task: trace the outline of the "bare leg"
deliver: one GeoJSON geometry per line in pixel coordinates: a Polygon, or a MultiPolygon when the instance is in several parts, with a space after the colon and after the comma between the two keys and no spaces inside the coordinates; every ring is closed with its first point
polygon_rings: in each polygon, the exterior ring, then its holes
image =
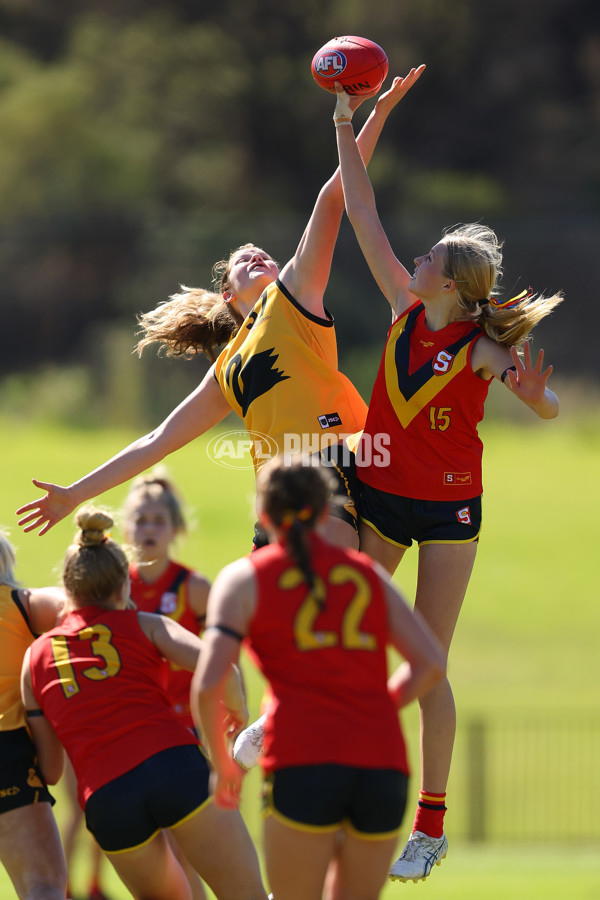
{"type": "Polygon", "coordinates": [[[277,900],[321,900],[328,866],[335,853],[338,835],[337,831],[316,832],[304,831],[287,825],[272,815],[265,820],[264,829],[265,860],[270,889],[277,900]]]}
{"type": "MultiPolygon", "coordinates": [[[[69,816],[61,833],[68,873],[72,872],[76,847],[78,843],[77,839],[80,832],[82,841],[89,850],[91,858],[91,870],[89,878],[90,892],[94,887],[99,888],[101,879],[101,872],[104,860],[104,855],[98,845],[84,827],[84,814],[78,802],[77,781],[72,765],[66,756],[63,778],[63,783],[67,800],[70,806],[69,816]]],[[[73,886],[69,883],[68,888],[70,893],[73,886]]]]}
{"type": "Polygon", "coordinates": [[[191,900],[191,890],[185,874],[176,859],[167,839],[165,831],[160,831],[150,842],[130,851],[118,853],[107,853],[106,855],[124,884],[138,900],[191,900]]]}
{"type": "MultiPolygon", "coordinates": [[[[474,563],[477,550],[477,542],[465,544],[429,544],[420,548],[415,606],[421,613],[448,652],[474,563]]],[[[421,787],[436,794],[445,792],[450,768],[456,725],[456,719],[453,695],[449,682],[445,680],[437,685],[420,700],[421,730],[421,787]]]]}
{"type": "Polygon", "coordinates": [[[383,539],[375,530],[365,523],[361,523],[360,534],[360,549],[382,565],[387,570],[390,575],[393,575],[402,559],[407,548],[398,546],[383,539]]]}
{"type": "Polygon", "coordinates": [[[65,788],[66,799],[70,807],[68,819],[63,827],[61,835],[68,872],[71,872],[75,851],[77,836],[82,824],[83,818],[83,811],[79,805],[77,799],[77,784],[74,772],[71,764],[68,758],[66,758],[62,782],[65,788]]]}
{"type": "Polygon", "coordinates": [[[185,874],[191,889],[192,900],[207,900],[207,896],[198,873],[196,871],[188,860],[183,851],[175,839],[171,831],[166,830],[167,838],[175,855],[185,874]]]}
{"type": "Polygon", "coordinates": [[[66,866],[58,829],[49,803],[42,802],[3,813],[0,817],[0,859],[4,865],[20,900],[64,900],[67,880],[66,866]]]}
{"type": "Polygon", "coordinates": [[[239,811],[219,807],[211,800],[189,819],[171,829],[171,833],[191,864],[220,900],[266,900],[266,894],[262,883],[257,853],[239,811]]]}
{"type": "Polygon", "coordinates": [[[329,542],[339,547],[357,549],[359,545],[359,538],[357,533],[353,527],[347,522],[339,518],[329,515],[325,521],[318,529],[318,533],[329,542]]]}
{"type": "Polygon", "coordinates": [[[339,851],[338,862],[338,893],[334,900],[377,900],[387,879],[388,872],[397,841],[397,837],[378,840],[363,839],[353,834],[346,832],[339,851]]]}
{"type": "Polygon", "coordinates": [[[396,837],[379,840],[362,839],[348,832],[307,832],[288,826],[274,817],[269,817],[265,822],[265,856],[270,885],[276,900],[321,900],[325,883],[326,895],[331,900],[377,900],[384,885],[397,841],[396,837]],[[329,876],[335,870],[335,879],[329,876]]]}

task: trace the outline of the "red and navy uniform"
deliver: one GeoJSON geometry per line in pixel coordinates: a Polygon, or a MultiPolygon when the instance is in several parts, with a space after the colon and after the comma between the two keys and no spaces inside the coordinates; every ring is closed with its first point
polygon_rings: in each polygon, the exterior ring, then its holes
{"type": "MultiPolygon", "coordinates": [[[[176,562],[171,562],[165,572],[153,583],[147,583],[139,576],[139,565],[133,562],[129,568],[131,588],[131,597],[140,611],[159,613],[171,618],[196,635],[200,633],[201,623],[189,603],[188,580],[192,570],[176,562]]],[[[166,688],[175,712],[190,729],[194,727],[189,701],[192,673],[182,669],[171,662],[164,662],[168,670],[166,677],[166,688]]]]}
{"type": "Polygon", "coordinates": [[[281,543],[272,544],[249,555],[257,578],[257,603],[248,634],[250,652],[270,684],[273,696],[267,715],[261,764],[267,773],[284,767],[327,763],[408,772],[406,752],[396,709],[387,690],[387,657],[388,632],[386,603],[381,583],[367,555],[335,547],[310,534],[311,565],[322,591],[324,603],[319,605],[291,556],[281,543]]]}
{"type": "Polygon", "coordinates": [[[137,610],[105,610],[95,606],[89,606],[70,613],[60,625],[36,639],[31,646],[30,670],[33,694],[70,758],[78,780],[79,802],[83,808],[91,794],[159,752],[172,747],[198,744],[194,734],[176,717],[162,683],[162,659],[157,649],[140,628],[137,610]]]}
{"type": "Polygon", "coordinates": [[[372,395],[361,445],[357,453],[359,479],[369,486],[388,493],[415,499],[438,501],[468,499],[482,494],[481,460],[483,447],[476,428],[484,413],[484,404],[491,381],[478,378],[471,366],[471,355],[475,344],[485,332],[472,322],[456,321],[438,331],[430,331],[426,325],[424,304],[417,302],[395,320],[390,329],[372,395]],[[389,435],[390,465],[361,465],[361,457],[368,461],[370,449],[379,435],[389,435]]]}

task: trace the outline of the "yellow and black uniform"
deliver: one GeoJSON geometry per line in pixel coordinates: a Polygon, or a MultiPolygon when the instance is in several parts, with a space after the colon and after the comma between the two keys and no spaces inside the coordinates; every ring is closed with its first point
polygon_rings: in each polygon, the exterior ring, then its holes
{"type": "Polygon", "coordinates": [[[5,585],[0,585],[0,731],[13,730],[26,725],[26,718],[20,691],[20,676],[23,659],[26,651],[36,635],[31,630],[27,614],[19,599],[18,591],[5,585]]]}
{"type": "Polygon", "coordinates": [[[0,586],[0,813],[39,802],[55,802],[46,788],[38,769],[35,749],[26,726],[26,718],[20,691],[20,677],[23,658],[27,649],[36,636],[31,630],[26,610],[21,603],[18,591],[5,585],[0,586]]]}
{"type": "Polygon", "coordinates": [[[363,429],[367,407],[350,380],[338,370],[337,346],[333,318],[319,318],[303,309],[280,282],[276,281],[268,286],[234,337],[221,353],[215,365],[215,376],[230,406],[241,417],[252,440],[252,454],[256,470],[276,453],[315,453],[363,429]]]}

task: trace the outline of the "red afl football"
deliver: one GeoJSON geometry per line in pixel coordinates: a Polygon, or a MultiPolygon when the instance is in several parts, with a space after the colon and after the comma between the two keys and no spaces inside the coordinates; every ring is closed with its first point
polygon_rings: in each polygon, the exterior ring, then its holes
{"type": "Polygon", "coordinates": [[[361,37],[348,35],[333,38],[317,51],[311,63],[311,72],[318,85],[327,91],[335,93],[335,81],[339,82],[347,93],[357,95],[368,93],[378,90],[388,73],[388,59],[382,48],[371,40],[361,37]]]}

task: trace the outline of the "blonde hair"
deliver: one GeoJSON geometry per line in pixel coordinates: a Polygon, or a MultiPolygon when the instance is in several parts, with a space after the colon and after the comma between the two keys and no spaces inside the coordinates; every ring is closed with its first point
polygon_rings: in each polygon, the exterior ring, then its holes
{"type": "Polygon", "coordinates": [[[75,518],[78,529],[73,542],[66,553],[63,565],[63,583],[66,590],[77,602],[79,606],[92,605],[105,606],[108,600],[121,589],[128,577],[128,561],[123,549],[105,533],[114,525],[113,518],[107,513],[93,507],[83,507],[77,514],[75,518]]]}
{"type": "Polygon", "coordinates": [[[170,296],[168,300],[162,302],[152,311],[138,315],[138,334],[142,335],[135,348],[140,356],[147,345],[160,342],[159,352],[171,357],[191,357],[202,352],[212,363],[216,360],[219,350],[236,334],[244,320],[243,316],[230,304],[224,300],[223,293],[229,289],[229,276],[233,258],[240,251],[255,248],[253,242],[239,246],[231,251],[228,258],[217,261],[212,268],[212,278],[213,290],[181,286],[181,291],[170,296]]]}
{"type": "Polygon", "coordinates": [[[530,336],[532,330],[542,319],[551,313],[564,298],[561,292],[549,296],[525,292],[523,297],[513,298],[509,305],[502,307],[503,301],[494,295],[502,275],[502,244],[493,230],[478,223],[456,225],[445,231],[442,240],[446,250],[445,275],[455,282],[458,305],[464,313],[482,327],[489,338],[500,344],[520,347],[530,336]]]}
{"type": "Polygon", "coordinates": [[[6,532],[0,530],[0,584],[5,585],[11,588],[19,588],[20,584],[16,578],[14,572],[14,568],[16,564],[16,555],[15,550],[9,539],[6,532]]]}
{"type": "Polygon", "coordinates": [[[167,510],[174,528],[178,532],[186,533],[186,522],[181,501],[172,482],[167,477],[166,470],[158,468],[151,473],[142,475],[134,479],[125,501],[123,511],[125,522],[125,528],[138,507],[143,503],[149,501],[161,503],[167,510]]]}
{"type": "Polygon", "coordinates": [[[172,295],[153,310],[138,316],[138,333],[143,335],[135,347],[140,357],[145,347],[153,343],[160,343],[159,354],[164,351],[166,356],[191,358],[201,352],[213,363],[216,359],[220,348],[227,343],[238,330],[243,319],[221,296],[211,291],[200,288],[191,288],[181,285],[181,292],[172,295]]]}

